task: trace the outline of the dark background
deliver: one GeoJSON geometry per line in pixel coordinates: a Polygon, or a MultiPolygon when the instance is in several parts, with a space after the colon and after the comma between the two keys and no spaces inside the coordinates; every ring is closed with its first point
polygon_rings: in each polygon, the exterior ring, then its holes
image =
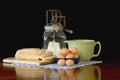
{"type": "Polygon", "coordinates": [[[14,56],[14,55],[16,51],[17,50],[21,48],[31,47],[42,48],[42,44],[43,38],[42,36],[44,31],[44,27],[46,24],[46,10],[51,9],[57,9],[61,11],[64,16],[66,16],[66,28],[68,29],[72,29],[74,32],[74,34],[70,34],[66,32],[65,33],[67,37],[67,39],[84,39],[82,38],[89,39],[93,39],[96,41],[100,41],[102,45],[102,49],[101,54],[96,58],[92,58],[96,60],[111,61],[115,61],[120,60],[119,51],[119,40],[120,42],[119,35],[119,24],[118,26],[119,18],[118,19],[119,12],[118,5],[116,3],[110,2],[87,2],[81,3],[83,2],[65,1],[48,1],[42,2],[44,1],[38,2],[31,2],[27,1],[29,2],[1,2],[0,13],[0,58],[6,58],[4,57],[14,56]]]}

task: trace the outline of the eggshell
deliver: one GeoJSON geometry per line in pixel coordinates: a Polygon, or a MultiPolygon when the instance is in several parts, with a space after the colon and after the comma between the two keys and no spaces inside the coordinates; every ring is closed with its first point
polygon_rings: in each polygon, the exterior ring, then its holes
{"type": "Polygon", "coordinates": [[[74,55],[74,58],[79,58],[79,55],[75,54],[77,55],[74,55]]]}
{"type": "Polygon", "coordinates": [[[77,54],[78,54],[78,49],[76,47],[72,47],[68,49],[72,52],[70,53],[77,54]]]}
{"type": "Polygon", "coordinates": [[[68,59],[67,61],[66,59],[66,65],[71,66],[73,66],[75,64],[73,60],[72,59],[68,59]]]}
{"type": "Polygon", "coordinates": [[[63,59],[59,59],[61,60],[58,60],[57,64],[60,66],[64,66],[66,63],[67,62],[63,59]]]}
{"type": "Polygon", "coordinates": [[[70,51],[70,50],[66,48],[62,48],[60,51],[62,54],[66,56],[70,51]]]}
{"type": "Polygon", "coordinates": [[[71,53],[70,53],[65,57],[68,58],[74,58],[74,55],[71,53]]]}
{"type": "Polygon", "coordinates": [[[64,55],[60,53],[59,53],[57,57],[60,58],[65,58],[65,55],[64,55]]]}

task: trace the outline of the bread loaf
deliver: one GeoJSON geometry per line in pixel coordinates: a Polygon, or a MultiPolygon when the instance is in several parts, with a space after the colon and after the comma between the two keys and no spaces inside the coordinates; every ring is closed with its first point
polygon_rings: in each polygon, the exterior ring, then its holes
{"type": "Polygon", "coordinates": [[[15,56],[16,59],[24,59],[24,60],[28,59],[33,60],[39,60],[40,56],[44,53],[45,53],[45,50],[44,49],[36,48],[22,48],[24,49],[20,49],[16,51],[15,56]]]}
{"type": "Polygon", "coordinates": [[[48,57],[42,58],[42,61],[51,62],[49,63],[54,62],[55,62],[55,60],[56,56],[52,55],[54,56],[50,56],[48,57]]]}

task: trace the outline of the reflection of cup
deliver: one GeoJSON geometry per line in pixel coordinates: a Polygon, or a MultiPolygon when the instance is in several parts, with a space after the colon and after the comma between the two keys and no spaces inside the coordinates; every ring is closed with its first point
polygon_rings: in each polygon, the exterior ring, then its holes
{"type": "Polygon", "coordinates": [[[90,65],[86,66],[80,67],[79,76],[78,74],[78,79],[87,80],[101,80],[101,72],[100,67],[96,65],[97,66],[93,65],[90,65]]]}
{"type": "Polygon", "coordinates": [[[90,58],[96,57],[100,54],[101,48],[101,43],[99,41],[95,42],[95,40],[85,39],[78,39],[74,40],[66,40],[65,42],[69,43],[68,44],[69,49],[71,47],[76,47],[78,49],[81,62],[82,61],[88,61],[92,59],[90,58]],[[100,46],[98,48],[98,53],[97,51],[96,55],[94,51],[97,49],[95,49],[96,45],[100,46]]]}

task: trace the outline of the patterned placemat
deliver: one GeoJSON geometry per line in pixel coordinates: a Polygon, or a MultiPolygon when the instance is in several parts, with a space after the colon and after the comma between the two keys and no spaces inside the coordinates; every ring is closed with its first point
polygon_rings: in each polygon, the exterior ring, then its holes
{"type": "Polygon", "coordinates": [[[45,68],[58,69],[68,69],[75,68],[88,65],[97,64],[102,63],[102,61],[89,61],[85,62],[79,62],[79,63],[72,66],[66,66],[68,65],[62,66],[60,66],[55,63],[51,64],[43,65],[37,66],[39,65],[28,64],[14,63],[11,65],[16,66],[21,66],[28,67],[41,68],[45,68]]]}

